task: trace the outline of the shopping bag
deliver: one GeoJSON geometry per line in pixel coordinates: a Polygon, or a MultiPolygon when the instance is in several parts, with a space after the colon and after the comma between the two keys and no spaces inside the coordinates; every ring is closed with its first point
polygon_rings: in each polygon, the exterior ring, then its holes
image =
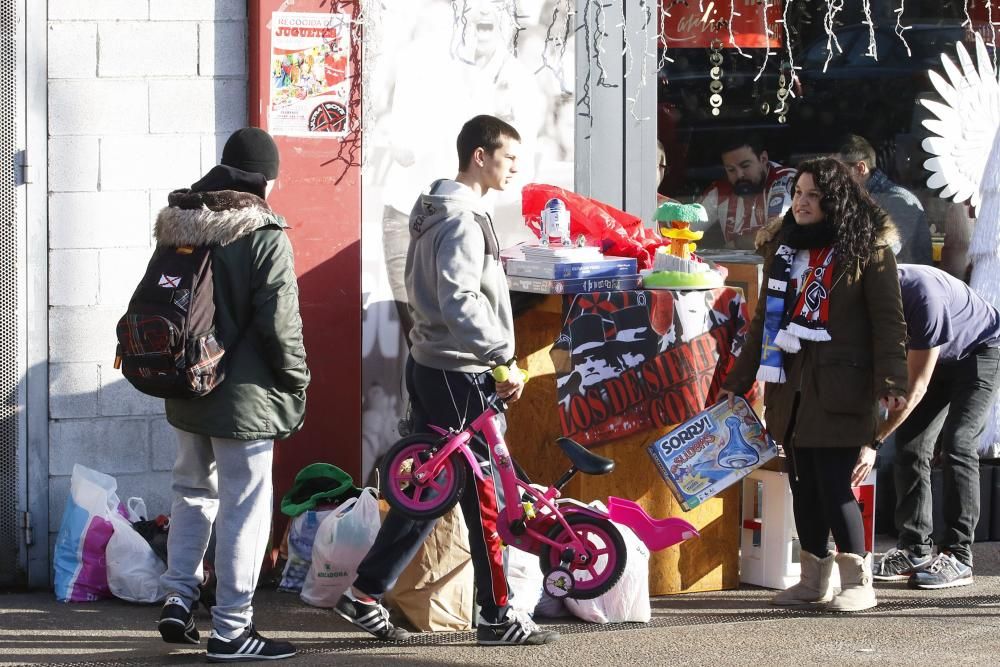
{"type": "Polygon", "coordinates": [[[107,576],[109,589],[118,598],[133,602],[144,603],[154,603],[163,599],[165,594],[161,589],[159,581],[160,577],[166,570],[166,566],[143,536],[135,530],[130,522],[116,513],[112,513],[111,520],[114,530],[106,549],[107,576]]]}
{"type": "Polygon", "coordinates": [[[106,547],[114,531],[110,516],[117,514],[125,518],[127,512],[116,494],[117,485],[114,478],[76,463],[71,476],[70,489],[55,545],[53,559],[55,594],[58,601],[79,602],[112,597],[107,578],[106,547]]]}
{"type": "Polygon", "coordinates": [[[650,552],[643,542],[628,528],[619,524],[615,524],[622,535],[626,544],[627,558],[625,570],[619,580],[607,593],[590,600],[579,600],[568,597],[563,600],[567,609],[574,615],[583,620],[598,623],[637,622],[649,622],[651,618],[651,607],[649,597],[649,564],[650,552]]]}
{"type": "Polygon", "coordinates": [[[533,616],[543,593],[543,577],[538,556],[513,547],[508,547],[506,557],[506,571],[510,594],[509,601],[511,607],[516,611],[533,616]]]}
{"type": "Polygon", "coordinates": [[[422,631],[461,631],[470,629],[474,604],[474,581],[468,533],[459,504],[452,510],[439,519],[431,533],[386,596],[388,602],[401,612],[413,626],[422,631]]]}
{"type": "Polygon", "coordinates": [[[327,515],[317,529],[312,551],[312,560],[303,584],[300,596],[303,601],[314,606],[328,608],[333,607],[356,577],[358,565],[370,549],[380,528],[380,515],[374,489],[367,489],[358,497],[347,500],[327,515]]]}
{"type": "Polygon", "coordinates": [[[307,510],[291,519],[287,535],[287,549],[286,560],[278,590],[288,592],[301,592],[312,561],[312,550],[318,530],[324,519],[335,510],[307,510]]]}

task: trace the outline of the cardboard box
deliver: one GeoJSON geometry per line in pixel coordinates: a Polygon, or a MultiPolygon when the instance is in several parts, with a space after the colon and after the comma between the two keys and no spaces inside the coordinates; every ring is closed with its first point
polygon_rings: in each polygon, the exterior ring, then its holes
{"type": "Polygon", "coordinates": [[[686,421],[650,445],[648,451],[667,485],[685,511],[690,510],[733,484],[764,463],[777,455],[777,447],[766,433],[759,419],[745,399],[736,396],[732,411],[725,400],[705,410],[686,421]]]}

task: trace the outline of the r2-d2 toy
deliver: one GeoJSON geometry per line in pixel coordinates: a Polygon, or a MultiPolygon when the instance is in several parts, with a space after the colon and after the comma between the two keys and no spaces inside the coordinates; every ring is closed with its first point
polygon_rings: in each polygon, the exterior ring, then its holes
{"type": "Polygon", "coordinates": [[[570,234],[570,213],[561,199],[553,198],[547,201],[541,212],[541,245],[558,244],[568,247],[572,245],[570,234]]]}

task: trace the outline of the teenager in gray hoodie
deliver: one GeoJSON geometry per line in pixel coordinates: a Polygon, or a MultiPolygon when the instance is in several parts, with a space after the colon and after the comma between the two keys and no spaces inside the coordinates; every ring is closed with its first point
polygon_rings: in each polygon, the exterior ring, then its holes
{"type": "MultiPolygon", "coordinates": [[[[498,239],[482,199],[490,190],[504,190],[516,173],[520,137],[515,128],[494,116],[479,115],[466,122],[457,139],[459,171],[455,178],[434,181],[419,197],[410,214],[410,242],[404,274],[413,326],[410,333],[411,354],[406,367],[406,380],[411,402],[413,432],[429,432],[427,425],[461,428],[485,409],[484,396],[494,392],[511,402],[519,399],[523,386],[516,372],[508,382],[495,383],[486,371],[499,363],[515,367],[513,321],[508,289],[500,261],[498,239]]],[[[476,639],[480,645],[543,644],[557,640],[559,634],[538,628],[528,617],[514,613],[508,605],[509,589],[503,569],[502,546],[497,530],[498,503],[493,481],[469,475],[459,503],[468,528],[480,616],[476,639]]],[[[432,530],[435,521],[416,521],[390,508],[372,548],[359,566],[357,579],[336,605],[338,614],[382,640],[399,641],[408,638],[408,632],[391,624],[379,599],[396,580],[432,530]]],[[[487,459],[485,449],[478,453],[487,459]]]]}

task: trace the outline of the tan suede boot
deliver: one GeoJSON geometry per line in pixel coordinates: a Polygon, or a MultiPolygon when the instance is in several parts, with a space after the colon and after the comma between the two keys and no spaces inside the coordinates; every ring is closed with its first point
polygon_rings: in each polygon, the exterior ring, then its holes
{"type": "Polygon", "coordinates": [[[771,601],[772,605],[783,606],[800,606],[828,602],[833,598],[830,582],[832,570],[834,563],[834,557],[832,553],[821,559],[804,549],[801,553],[801,571],[800,582],[777,594],[771,601]]]}
{"type": "Polygon", "coordinates": [[[872,584],[872,556],[870,552],[863,558],[855,554],[844,553],[836,555],[836,561],[839,571],[841,582],[841,591],[826,607],[827,611],[846,612],[852,612],[861,611],[875,607],[877,602],[872,584]]]}

